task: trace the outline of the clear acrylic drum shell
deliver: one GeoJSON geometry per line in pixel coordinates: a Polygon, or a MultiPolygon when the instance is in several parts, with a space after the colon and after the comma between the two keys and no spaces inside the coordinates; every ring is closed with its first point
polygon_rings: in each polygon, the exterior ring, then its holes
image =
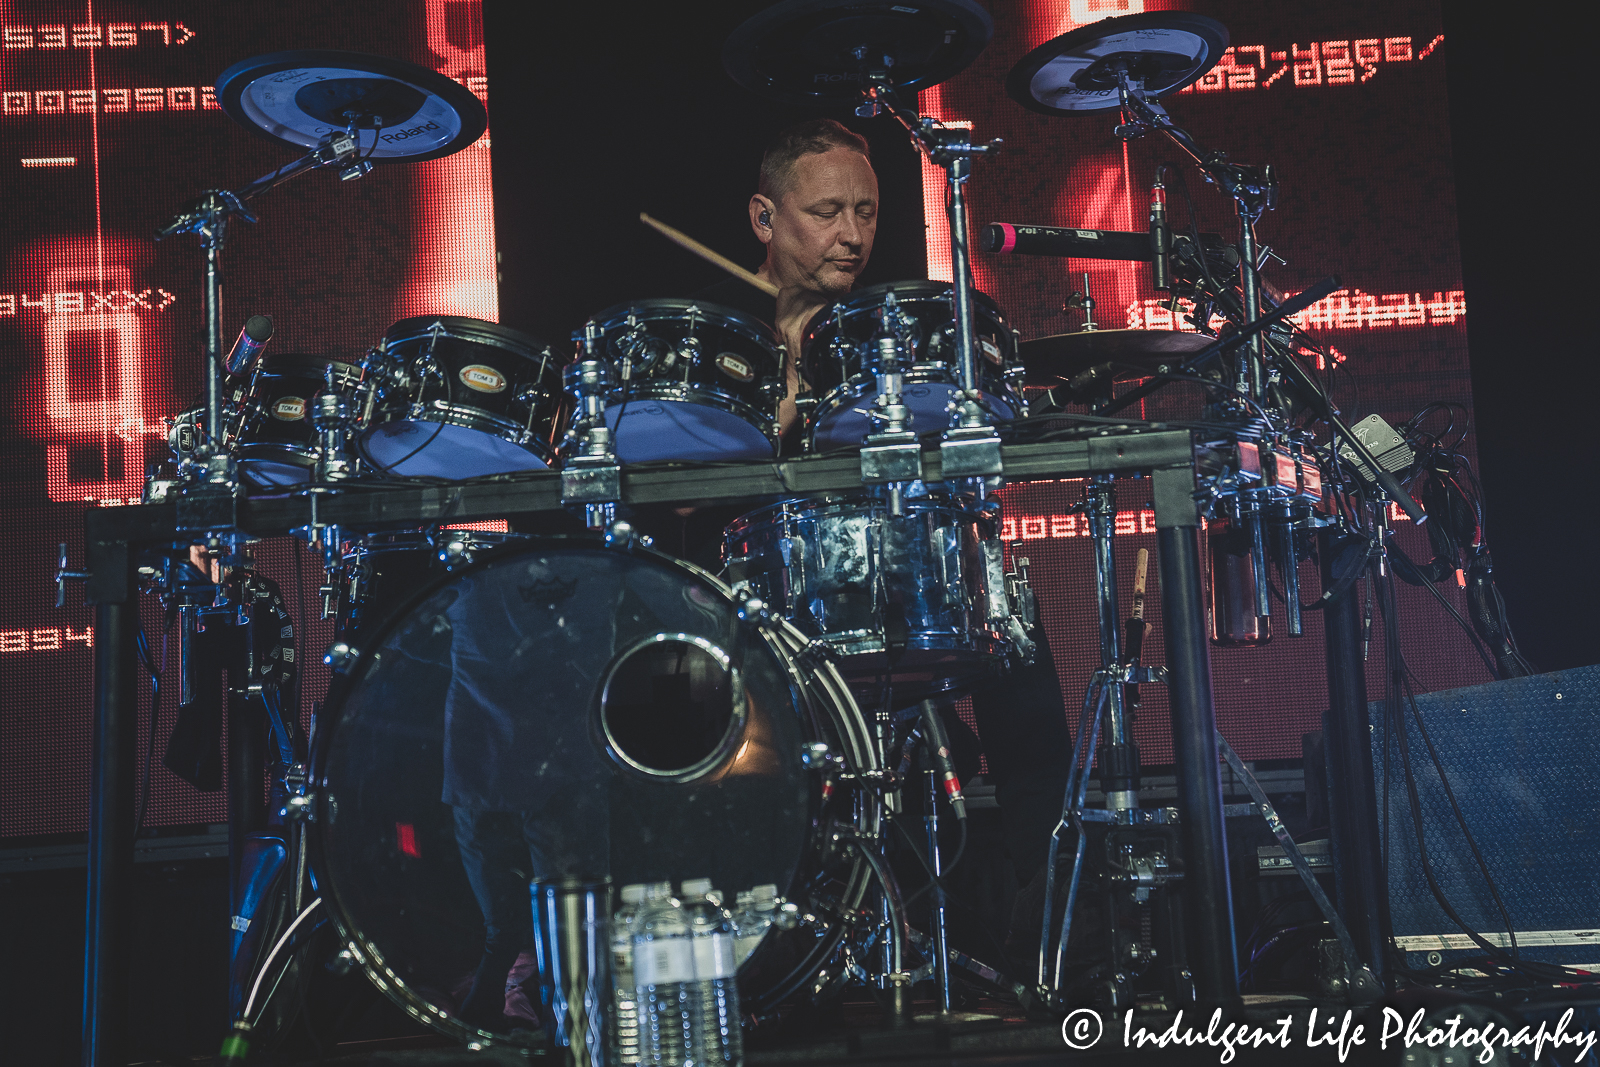
{"type": "Polygon", "coordinates": [[[543,342],[508,327],[465,316],[419,316],[397,322],[387,330],[373,383],[373,410],[359,443],[362,454],[382,472],[406,476],[467,477],[551,467],[571,408],[560,379],[565,359],[543,342]],[[418,374],[420,366],[432,359],[441,374],[418,374]],[[420,396],[423,410],[412,412],[420,396]]]}
{"type": "Polygon", "coordinates": [[[483,919],[467,880],[453,833],[454,810],[446,802],[446,700],[455,674],[493,680],[498,691],[524,694],[510,730],[537,741],[538,761],[504,760],[501,777],[587,798],[605,810],[611,870],[612,884],[709,876],[730,900],[738,890],[769,882],[792,893],[821,869],[824,818],[851,819],[848,790],[825,802],[817,778],[801,768],[800,742],[819,738],[841,752],[834,722],[818,721],[798,695],[796,675],[760,632],[737,620],[727,588],[694,567],[644,551],[628,554],[584,543],[549,540],[521,550],[505,550],[433,585],[375,633],[317,723],[312,755],[316,813],[311,829],[314,880],[342,931],[377,985],[417,1018],[457,1037],[484,1037],[452,1017],[453,1005],[483,950],[483,919]],[[658,634],[691,635],[728,652],[748,714],[740,734],[710,770],[692,782],[647,780],[607,754],[595,728],[596,687],[619,654],[658,634]],[[480,640],[475,666],[452,661],[451,648],[464,632],[480,640]]]}
{"type": "MultiPolygon", "coordinates": [[[[802,339],[801,371],[817,403],[807,426],[807,444],[811,452],[860,447],[862,437],[874,429],[865,412],[876,399],[877,386],[873,371],[877,358],[875,339],[881,332],[886,299],[892,293],[902,313],[911,319],[909,365],[904,371],[903,401],[913,413],[912,429],[920,435],[945,431],[950,424],[946,407],[960,380],[955,348],[950,284],[936,281],[907,281],[882,284],[860,290],[818,311],[808,323],[802,339]],[[836,349],[835,340],[843,340],[843,349],[836,349]]],[[[975,327],[979,342],[977,365],[978,386],[995,415],[1006,420],[1026,411],[1022,397],[1007,375],[1020,368],[1014,335],[995,301],[981,292],[973,292],[975,327]]]]}
{"type": "Polygon", "coordinates": [[[840,655],[840,671],[850,678],[878,677],[889,667],[882,610],[903,613],[906,647],[892,666],[897,687],[920,695],[988,671],[1008,647],[989,619],[990,577],[981,545],[995,535],[986,520],[942,495],[933,493],[906,501],[904,518],[888,517],[885,502],[865,494],[783,502],[743,515],[725,530],[724,557],[730,579],[746,581],[801,631],[826,643],[840,655]],[[882,574],[873,571],[873,541],[881,537],[882,574]]]}
{"type": "Polygon", "coordinates": [[[612,366],[615,386],[607,401],[606,421],[616,432],[617,455],[626,463],[674,460],[686,462],[770,458],[778,452],[777,407],[785,388],[782,344],[769,326],[735,309],[689,299],[648,299],[610,307],[590,319],[602,330],[601,355],[612,366]],[[664,349],[650,362],[633,359],[626,390],[619,384],[630,315],[664,349]],[[691,335],[698,340],[701,358],[691,363],[679,357],[677,347],[691,335]]]}

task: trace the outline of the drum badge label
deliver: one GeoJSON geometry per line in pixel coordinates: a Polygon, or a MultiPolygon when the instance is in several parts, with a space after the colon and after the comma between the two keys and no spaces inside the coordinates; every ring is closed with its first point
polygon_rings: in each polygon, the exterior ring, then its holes
{"type": "Polygon", "coordinates": [[[718,355],[715,360],[716,366],[730,377],[738,381],[746,383],[752,381],[755,375],[751,366],[742,358],[732,353],[725,352],[718,355]]]}
{"type": "Polygon", "coordinates": [[[463,367],[457,375],[464,385],[477,391],[488,393],[499,393],[507,388],[507,380],[502,373],[491,367],[484,365],[475,364],[463,367]]]}
{"type": "Polygon", "coordinates": [[[305,418],[306,402],[303,398],[289,396],[281,398],[272,406],[271,413],[273,417],[282,421],[297,421],[305,418]]]}

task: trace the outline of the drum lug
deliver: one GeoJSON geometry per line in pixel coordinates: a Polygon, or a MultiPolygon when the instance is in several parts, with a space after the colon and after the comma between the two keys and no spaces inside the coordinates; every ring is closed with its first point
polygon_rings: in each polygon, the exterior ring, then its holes
{"type": "Polygon", "coordinates": [[[360,651],[345,641],[337,641],[330,645],[323,657],[323,662],[335,672],[342,674],[348,674],[360,657],[360,651]]]}
{"type": "Polygon", "coordinates": [[[607,548],[627,552],[631,552],[634,547],[649,547],[653,543],[651,538],[642,534],[630,523],[624,520],[614,520],[605,528],[603,544],[607,548]]]}
{"type": "Polygon", "coordinates": [[[735,584],[732,590],[737,604],[736,613],[739,619],[748,624],[759,626],[770,625],[773,618],[770,606],[754,590],[753,586],[746,580],[735,584]]]}
{"type": "Polygon", "coordinates": [[[800,747],[801,764],[807,769],[819,773],[825,773],[843,769],[845,765],[842,756],[832,752],[825,742],[803,742],[800,747]]]}

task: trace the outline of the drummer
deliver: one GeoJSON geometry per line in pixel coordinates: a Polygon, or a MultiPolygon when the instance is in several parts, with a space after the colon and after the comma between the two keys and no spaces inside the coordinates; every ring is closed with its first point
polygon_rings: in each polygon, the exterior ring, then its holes
{"type": "MultiPolygon", "coordinates": [[[[744,312],[775,327],[786,347],[786,392],[778,410],[783,455],[797,455],[801,449],[801,426],[795,400],[801,389],[798,361],[805,327],[816,312],[849,293],[869,260],[876,232],[880,191],[867,140],[833,119],[812,119],[789,127],[773,138],[762,159],[756,190],[746,205],[752,232],[765,247],[765,260],[755,274],[780,288],[776,298],[734,276],[693,293],[693,298],[744,312]]],[[[744,508],[701,508],[661,512],[641,508],[638,525],[655,538],[658,548],[717,571],[722,529],[744,508]]]]}
{"type": "Polygon", "coordinates": [[[734,277],[697,292],[695,297],[746,312],[774,325],[787,349],[787,392],[778,410],[787,452],[798,439],[795,400],[800,384],[798,361],[804,328],[817,311],[848,294],[868,262],[876,233],[879,191],[867,141],[833,119],[815,119],[787,128],[774,139],[762,159],[757,188],[747,205],[753,235],[766,247],[765,260],[755,274],[780,288],[776,299],[734,277]]]}

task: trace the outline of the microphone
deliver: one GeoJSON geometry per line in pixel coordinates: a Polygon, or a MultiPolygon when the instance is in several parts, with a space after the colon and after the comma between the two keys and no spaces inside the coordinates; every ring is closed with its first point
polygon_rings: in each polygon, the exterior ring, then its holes
{"type": "Polygon", "coordinates": [[[247,320],[233,346],[225,358],[224,366],[227,374],[236,375],[245,372],[257,361],[273,334],[274,326],[270,316],[254,315],[247,320]]]}
{"type": "Polygon", "coordinates": [[[955,817],[959,820],[966,820],[965,798],[952,763],[948,737],[938,713],[936,701],[924,700],[919,704],[925,734],[937,771],[942,777],[945,791],[955,817]]]}
{"type": "Polygon", "coordinates": [[[1149,223],[1150,243],[1152,255],[1151,283],[1154,290],[1169,291],[1171,287],[1170,253],[1171,249],[1171,231],[1167,220],[1164,185],[1161,180],[1161,169],[1158,168],[1155,182],[1151,190],[1149,223]]]}
{"type": "Polygon", "coordinates": [[[1149,261],[1152,257],[1151,238],[1146,233],[1004,223],[991,223],[980,230],[979,248],[990,253],[1133,261],[1149,261]]]}

